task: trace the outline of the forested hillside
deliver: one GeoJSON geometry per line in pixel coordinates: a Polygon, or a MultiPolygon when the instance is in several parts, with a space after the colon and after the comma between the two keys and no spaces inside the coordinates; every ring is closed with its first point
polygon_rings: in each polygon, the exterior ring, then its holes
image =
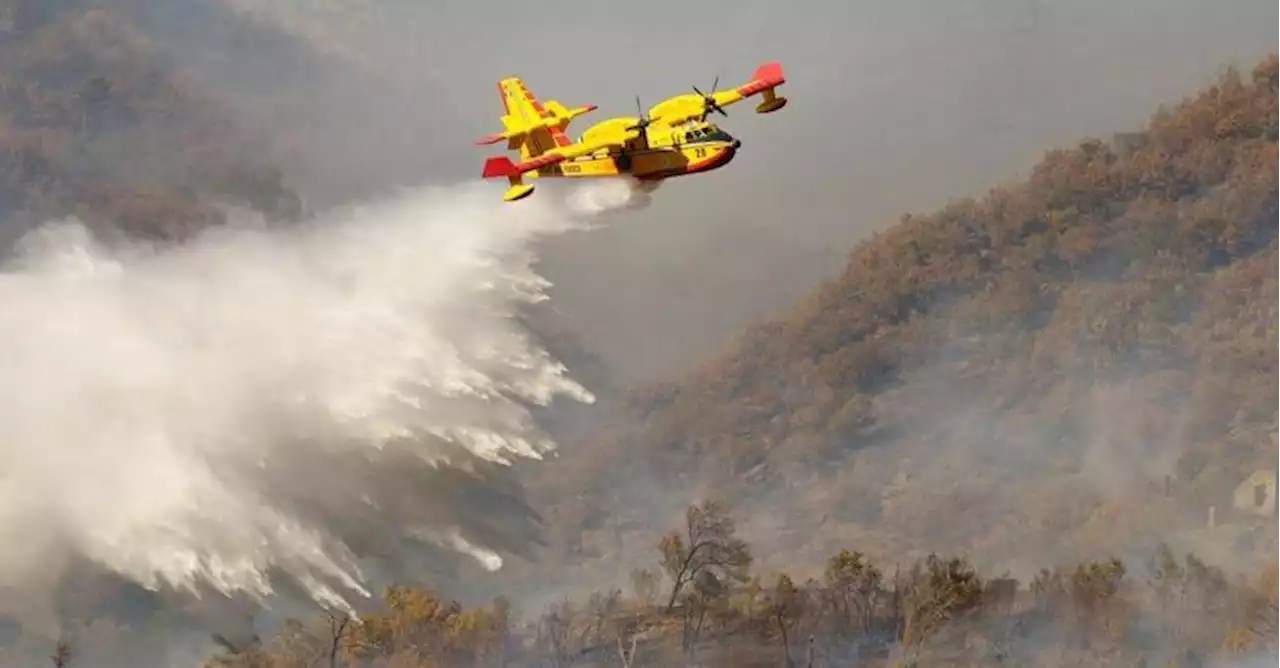
{"type": "Polygon", "coordinates": [[[1274,470],[1277,453],[1277,158],[1276,61],[1273,55],[1248,73],[1226,72],[1216,84],[1155,115],[1145,130],[1047,153],[1026,179],[925,215],[909,215],[851,252],[846,269],[783,316],[752,328],[682,382],[639,390],[613,428],[566,447],[579,460],[570,468],[545,467],[539,507],[550,507],[562,558],[600,564],[602,574],[617,573],[613,563],[653,543],[656,527],[697,497],[714,495],[745,515],[744,529],[781,562],[819,565],[822,555],[850,543],[885,560],[936,550],[966,549],[983,563],[1026,573],[1047,560],[1081,558],[1103,550],[1149,550],[1157,539],[1172,538],[1230,560],[1275,553],[1274,519],[1256,521],[1233,506],[1233,490],[1256,469],[1274,470]],[[1205,530],[1212,505],[1219,525],[1205,530]]]}
{"type": "Polygon", "coordinates": [[[128,20],[128,13],[72,0],[4,0],[0,2],[0,217],[5,220],[3,243],[8,243],[25,228],[51,218],[76,214],[99,229],[111,228],[154,238],[177,239],[223,218],[215,203],[251,207],[279,219],[299,214],[299,202],[273,163],[268,144],[235,120],[218,96],[200,85],[192,76],[171,66],[145,33],[128,20]]]}
{"type": "MultiPolygon", "coordinates": [[[[1266,666],[1276,663],[1276,568],[1274,562],[1245,577],[1232,577],[1193,554],[1179,554],[1162,545],[1140,563],[1106,556],[1060,567],[1044,568],[1024,581],[982,573],[964,556],[933,554],[893,567],[846,548],[828,555],[815,577],[803,578],[790,571],[759,568],[754,547],[739,537],[734,516],[714,501],[688,507],[682,520],[641,556],[646,565],[633,570],[626,587],[603,588],[579,600],[562,599],[541,611],[519,610],[504,596],[484,605],[466,606],[426,587],[392,586],[357,620],[336,612],[288,622],[272,637],[239,644],[227,643],[205,668],[286,668],[321,665],[374,667],[519,666],[528,668],[701,666],[735,668],[867,666],[871,667],[1020,665],[1052,668],[1087,665],[1266,666]]],[[[52,657],[113,665],[137,650],[130,631],[101,621],[55,644],[52,657]]]]}
{"type": "MultiPolygon", "coordinates": [[[[479,579],[469,591],[503,594],[484,607],[452,602],[434,582],[389,589],[359,623],[340,615],[306,618],[255,645],[228,647],[214,666],[665,666],[697,661],[707,666],[837,665],[857,657],[873,666],[919,658],[922,665],[1200,664],[1219,657],[1275,659],[1275,496],[1256,505],[1248,475],[1274,470],[1277,456],[1277,60],[1274,55],[1155,115],[1144,131],[1049,152],[1025,180],[926,215],[909,215],[852,251],[846,269],[778,319],[757,324],[680,382],[633,389],[624,404],[545,416],[563,443],[561,459],[520,468],[547,523],[549,545],[537,562],[509,561],[505,571],[479,579]]],[[[74,213],[101,230],[177,241],[223,218],[218,203],[247,206],[283,220],[302,211],[278,164],[279,137],[260,137],[219,92],[175,64],[147,31],[164,29],[171,45],[189,38],[186,63],[201,63],[201,40],[217,27],[264,49],[277,44],[264,27],[222,23],[217,9],[175,18],[139,0],[0,0],[0,247],[41,221],[74,213]]],[[[63,642],[0,618],[0,665],[143,666],[170,660],[181,614],[88,568],[59,589],[63,642]]],[[[528,322],[594,391],[613,395],[607,375],[545,311],[528,322]]],[[[302,105],[268,73],[250,82],[218,69],[213,45],[205,74],[298,110],[302,105]]],[[[279,42],[304,71],[311,54],[279,42]]],[[[340,170],[313,177],[318,184],[342,181],[340,170]]]]}

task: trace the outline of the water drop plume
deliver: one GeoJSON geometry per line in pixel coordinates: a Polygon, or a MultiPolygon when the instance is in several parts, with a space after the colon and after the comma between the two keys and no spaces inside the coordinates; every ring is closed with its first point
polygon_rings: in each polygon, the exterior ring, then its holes
{"type": "Polygon", "coordinates": [[[531,419],[529,407],[561,396],[589,403],[593,396],[532,341],[515,316],[522,306],[545,299],[548,283],[535,272],[534,240],[585,226],[584,216],[546,196],[507,206],[491,188],[460,187],[415,189],[375,203],[324,213],[300,225],[276,229],[245,216],[178,246],[103,242],[75,219],[50,222],[28,233],[11,249],[0,274],[0,551],[0,588],[13,600],[41,596],[71,561],[83,561],[154,591],[212,590],[262,600],[286,582],[318,601],[339,606],[370,592],[364,565],[408,562],[439,551],[466,554],[492,569],[529,539],[529,511],[511,491],[505,465],[517,458],[540,458],[554,447],[531,419]]]}

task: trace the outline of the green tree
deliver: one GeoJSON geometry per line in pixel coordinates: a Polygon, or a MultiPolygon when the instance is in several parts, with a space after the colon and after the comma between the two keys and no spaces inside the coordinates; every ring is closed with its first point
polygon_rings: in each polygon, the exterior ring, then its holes
{"type": "Polygon", "coordinates": [[[789,667],[795,666],[790,649],[800,622],[808,607],[806,592],[796,587],[790,577],[785,574],[779,574],[770,595],[768,605],[769,615],[779,634],[784,654],[785,664],[789,667]]]}
{"type": "Polygon", "coordinates": [[[848,633],[856,627],[865,633],[870,630],[874,615],[874,605],[883,575],[862,553],[843,549],[829,558],[824,575],[824,580],[831,606],[835,612],[838,629],[843,633],[848,633]]]}
{"type": "Polygon", "coordinates": [[[666,609],[673,609],[688,584],[710,576],[720,583],[745,582],[753,560],[748,544],[736,536],[736,525],[725,508],[718,501],[711,500],[687,508],[684,533],[674,531],[663,537],[659,545],[661,556],[661,566],[671,581],[671,590],[666,609]]]}
{"type": "Polygon", "coordinates": [[[983,594],[983,581],[966,559],[960,557],[944,558],[931,553],[925,559],[915,562],[904,580],[896,584],[895,593],[899,598],[901,618],[899,640],[903,646],[917,650],[925,641],[945,624],[980,608],[983,594]]]}

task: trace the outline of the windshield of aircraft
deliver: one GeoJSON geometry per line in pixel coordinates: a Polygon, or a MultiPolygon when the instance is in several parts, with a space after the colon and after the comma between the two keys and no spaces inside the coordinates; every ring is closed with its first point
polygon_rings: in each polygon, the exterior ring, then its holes
{"type": "Polygon", "coordinates": [[[683,139],[687,142],[722,141],[729,142],[733,141],[732,137],[727,133],[714,125],[710,125],[689,130],[685,134],[683,139]]]}

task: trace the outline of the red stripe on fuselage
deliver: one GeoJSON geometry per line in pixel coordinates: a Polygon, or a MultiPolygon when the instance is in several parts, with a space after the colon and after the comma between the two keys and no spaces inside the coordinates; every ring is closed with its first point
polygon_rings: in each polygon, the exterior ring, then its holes
{"type": "Polygon", "coordinates": [[[709,171],[723,166],[731,161],[736,154],[736,149],[731,146],[725,146],[708,157],[697,161],[688,163],[681,168],[650,173],[642,176],[636,176],[637,180],[644,181],[658,180],[709,171]]]}

